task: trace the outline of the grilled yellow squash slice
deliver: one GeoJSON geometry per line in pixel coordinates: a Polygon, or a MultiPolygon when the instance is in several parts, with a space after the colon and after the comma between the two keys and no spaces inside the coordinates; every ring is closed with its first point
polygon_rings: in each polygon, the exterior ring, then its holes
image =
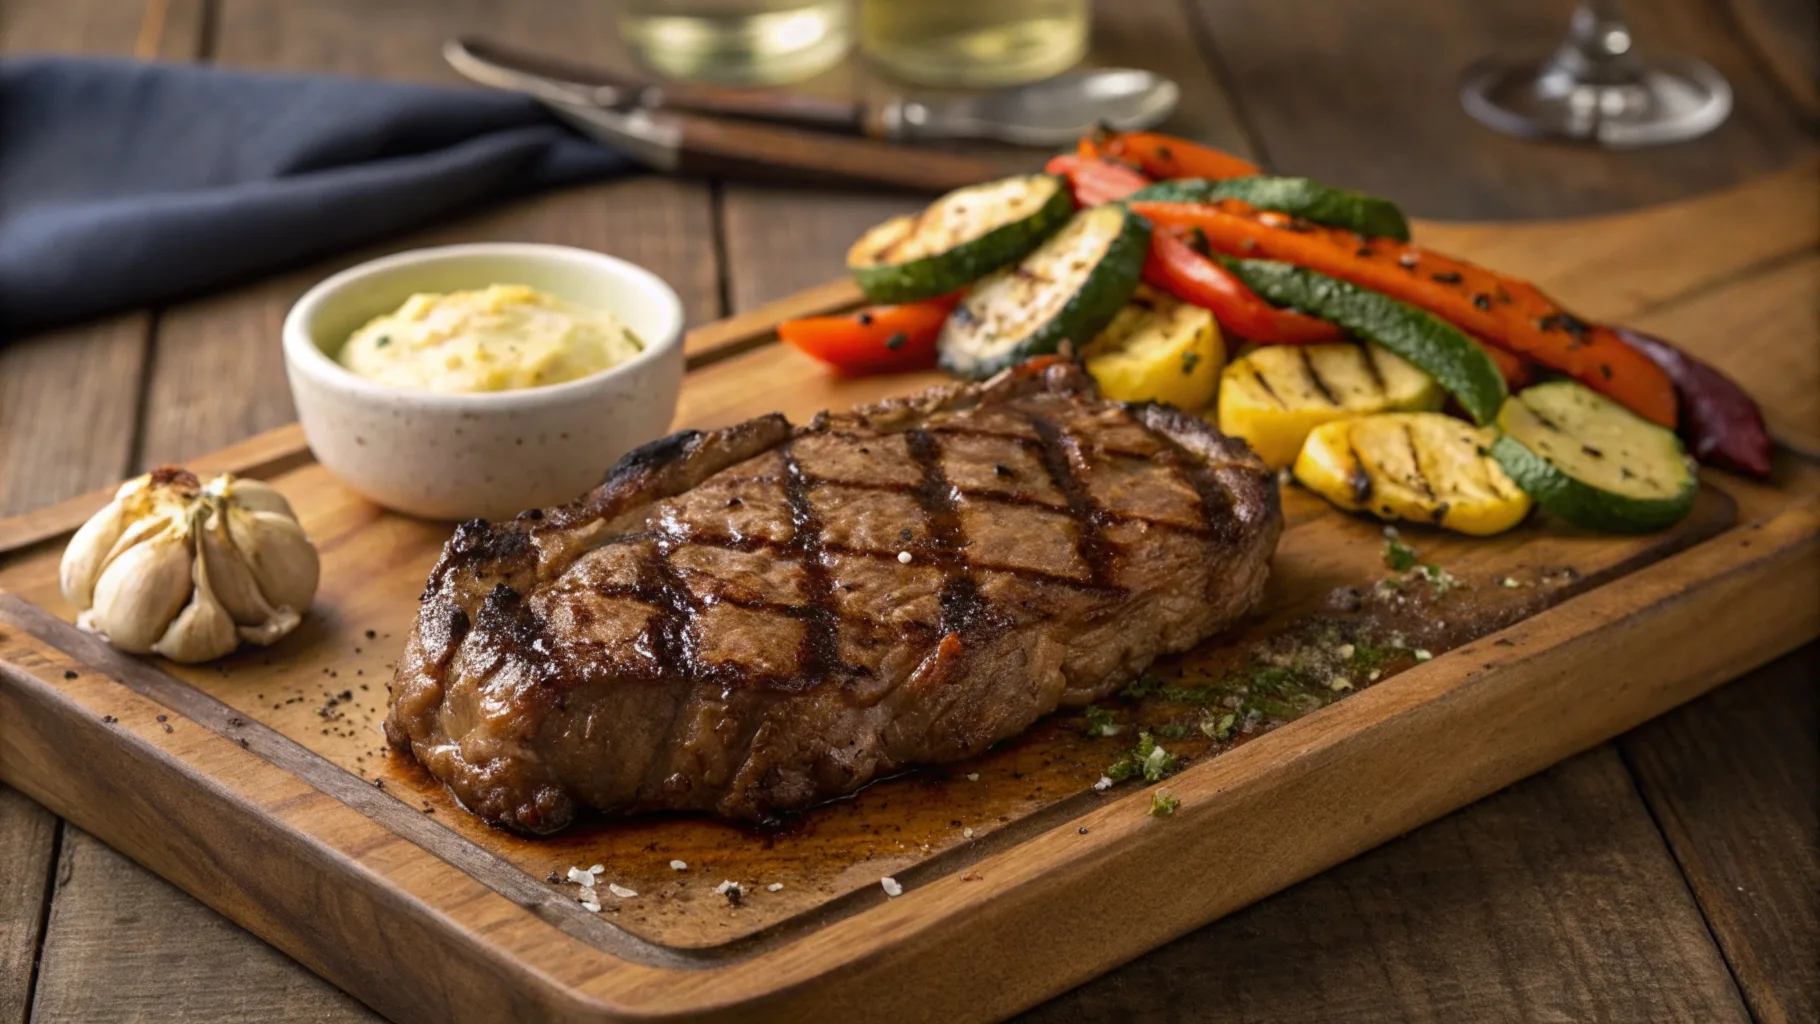
{"type": "Polygon", "coordinates": [[[1445,394],[1431,376],[1376,344],[1262,346],[1229,363],[1221,377],[1216,425],[1226,434],[1244,438],[1272,469],[1288,466],[1295,460],[1310,432],[1322,424],[1346,418],[1389,411],[1439,410],[1445,394]]]}
{"type": "Polygon", "coordinates": [[[1497,437],[1496,427],[1481,428],[1438,412],[1380,414],[1327,423],[1311,431],[1293,468],[1296,479],[1343,510],[1369,512],[1381,518],[1426,522],[1469,535],[1484,536],[1506,531],[1524,520],[1533,504],[1489,452],[1497,437]]]}
{"type": "Polygon", "coordinates": [[[1225,357],[1221,334],[1211,312],[1141,284],[1129,302],[1083,351],[1083,362],[1105,397],[1122,401],[1159,401],[1194,413],[1206,407],[1213,399],[1225,357]]]}

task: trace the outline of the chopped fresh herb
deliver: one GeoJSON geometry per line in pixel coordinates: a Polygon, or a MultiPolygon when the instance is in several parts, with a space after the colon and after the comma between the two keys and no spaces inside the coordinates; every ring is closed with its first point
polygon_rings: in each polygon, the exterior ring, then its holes
{"type": "Polygon", "coordinates": [[[1172,797],[1162,790],[1158,790],[1153,793],[1152,803],[1147,813],[1152,817],[1169,817],[1181,806],[1179,798],[1172,797]]]}
{"type": "Polygon", "coordinates": [[[1403,543],[1396,535],[1387,531],[1383,555],[1385,564],[1394,571],[1403,572],[1416,566],[1418,559],[1417,549],[1403,543]]]}
{"type": "Polygon", "coordinates": [[[1203,733],[1211,739],[1218,741],[1224,741],[1231,736],[1236,720],[1236,715],[1230,712],[1217,717],[1210,715],[1203,719],[1201,727],[1203,733]]]}
{"type": "Polygon", "coordinates": [[[1191,375],[1201,360],[1201,355],[1193,351],[1187,351],[1182,354],[1182,373],[1185,375],[1191,375]]]}
{"type": "Polygon", "coordinates": [[[1431,660],[1434,656],[1429,650],[1417,648],[1412,653],[1414,659],[1419,663],[1431,660]]]}
{"type": "Polygon", "coordinates": [[[1443,596],[1458,583],[1457,579],[1440,567],[1431,563],[1424,563],[1418,569],[1420,576],[1434,586],[1436,597],[1443,596]]]}
{"type": "Polygon", "coordinates": [[[389,335],[380,335],[375,341],[375,348],[382,348],[387,346],[391,343],[391,339],[389,335]]]}
{"type": "Polygon", "coordinates": [[[885,340],[884,345],[886,349],[894,351],[903,347],[908,341],[907,335],[903,332],[894,332],[885,340]]]}
{"type": "Polygon", "coordinates": [[[1136,747],[1109,766],[1105,774],[1117,783],[1140,775],[1148,782],[1160,781],[1177,770],[1179,759],[1160,746],[1149,732],[1142,732],[1136,747]]]}
{"type": "Polygon", "coordinates": [[[1083,710],[1087,723],[1085,731],[1089,737],[1110,737],[1118,735],[1121,730],[1112,711],[1096,706],[1090,705],[1083,710]]]}
{"type": "Polygon", "coordinates": [[[1196,727],[1187,720],[1180,719],[1167,722],[1157,728],[1156,733],[1159,737],[1169,740],[1178,740],[1187,738],[1194,733],[1196,727]]]}

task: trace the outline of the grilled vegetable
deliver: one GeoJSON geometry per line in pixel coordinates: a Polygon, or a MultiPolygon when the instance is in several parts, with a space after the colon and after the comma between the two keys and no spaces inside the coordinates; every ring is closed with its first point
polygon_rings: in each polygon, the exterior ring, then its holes
{"type": "Polygon", "coordinates": [[[1272,469],[1288,466],[1295,460],[1310,432],[1324,423],[1383,411],[1438,410],[1444,395],[1432,377],[1392,353],[1375,345],[1346,344],[1260,347],[1230,363],[1221,376],[1216,423],[1227,434],[1244,438],[1272,469]]]}
{"type": "Polygon", "coordinates": [[[1380,518],[1420,521],[1478,537],[1500,533],[1520,523],[1532,508],[1532,500],[1510,479],[1488,451],[1497,436],[1496,428],[1475,426],[1438,412],[1379,414],[1326,423],[1310,433],[1294,465],[1295,479],[1344,510],[1368,512],[1380,518]]]}
{"type": "Polygon", "coordinates": [[[1481,425],[1494,420],[1507,394],[1502,374],[1481,347],[1453,326],[1422,310],[1352,284],[1282,262],[1227,259],[1226,264],[1248,286],[1265,299],[1335,323],[1361,339],[1377,343],[1426,371],[1481,425]]]}
{"type": "Polygon", "coordinates": [[[1147,132],[1106,133],[1090,145],[1099,155],[1138,166],[1145,174],[1158,179],[1183,178],[1220,179],[1256,175],[1261,170],[1257,165],[1219,150],[1169,135],[1147,132]]]}
{"type": "Polygon", "coordinates": [[[1698,461],[1765,479],[1771,474],[1771,441],[1760,409],[1744,390],[1716,369],[1692,357],[1659,338],[1621,327],[1613,329],[1623,342],[1644,353],[1673,380],[1679,400],[1681,417],[1679,432],[1698,461]]]}
{"type": "Polygon", "coordinates": [[[850,249],[847,258],[848,269],[867,296],[875,302],[905,302],[948,294],[996,269],[1020,259],[1066,221],[1074,206],[1064,180],[1053,175],[1041,174],[1008,178],[960,189],[944,195],[918,214],[896,217],[867,231],[850,249]]]}
{"type": "Polygon", "coordinates": [[[1221,335],[1211,312],[1141,285],[1131,299],[1083,353],[1084,364],[1105,397],[1123,401],[1158,401],[1196,412],[1211,403],[1225,358],[1221,335]]]}
{"type": "Polygon", "coordinates": [[[949,316],[938,341],[941,366],[963,377],[984,378],[1033,356],[1055,353],[1065,340],[1079,347],[1096,336],[1132,295],[1138,282],[1151,236],[1149,224],[1119,204],[1106,204],[1079,211],[1062,229],[1016,265],[998,270],[979,282],[949,316]]]}
{"type": "Polygon", "coordinates": [[[804,353],[830,365],[847,376],[911,371],[934,368],[936,339],[948,315],[960,299],[958,294],[911,304],[869,307],[851,315],[804,318],[781,322],[776,329],[781,338],[804,353]]]}
{"type": "Polygon", "coordinates": [[[1227,199],[1240,201],[1260,210],[1274,211],[1298,219],[1352,231],[1362,235],[1408,241],[1410,231],[1404,215],[1392,201],[1334,187],[1306,178],[1258,176],[1222,179],[1170,179],[1141,189],[1127,197],[1133,202],[1148,201],[1211,204],[1227,199]]]}
{"type": "Polygon", "coordinates": [[[1692,507],[1697,491],[1697,475],[1674,434],[1633,414],[1620,405],[1573,382],[1557,381],[1530,388],[1507,401],[1498,421],[1503,434],[1490,449],[1510,477],[1548,511],[1585,528],[1616,532],[1648,532],[1664,528],[1682,519],[1692,507]]]}
{"type": "Polygon", "coordinates": [[[1214,250],[1236,256],[1282,260],[1375,291],[1426,310],[1486,341],[1566,374],[1650,420],[1671,427],[1676,423],[1676,395],[1669,377],[1646,357],[1630,348],[1609,329],[1581,323],[1526,282],[1390,239],[1362,239],[1352,232],[1292,222],[1280,214],[1258,211],[1230,200],[1217,205],[1137,202],[1133,209],[1159,226],[1200,227],[1214,250]]]}
{"type": "Polygon", "coordinates": [[[1245,339],[1264,344],[1305,344],[1345,341],[1346,333],[1336,325],[1292,311],[1277,309],[1248,288],[1220,263],[1194,250],[1186,241],[1165,232],[1155,232],[1143,272],[1144,281],[1181,299],[1210,310],[1222,327],[1245,339]]]}
{"type": "Polygon", "coordinates": [[[1119,200],[1150,185],[1150,179],[1126,166],[1094,157],[1066,154],[1050,159],[1045,169],[1048,173],[1064,176],[1068,181],[1076,202],[1083,207],[1119,200]]]}

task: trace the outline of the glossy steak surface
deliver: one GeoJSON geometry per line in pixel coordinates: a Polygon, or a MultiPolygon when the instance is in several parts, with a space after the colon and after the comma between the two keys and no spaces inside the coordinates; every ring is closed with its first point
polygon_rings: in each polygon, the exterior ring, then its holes
{"type": "Polygon", "coordinates": [[[1239,618],[1258,601],[1283,521],[1273,477],[1244,445],[1171,408],[1102,401],[1079,370],[1059,363],[819,418],[798,428],[773,415],[714,432],[674,434],[628,455],[597,489],[572,504],[498,524],[464,523],[431,574],[411,641],[394,680],[387,732],[485,820],[537,834],[563,828],[583,806],[614,813],[675,808],[754,820],[844,794],[911,765],[972,757],[1059,707],[1084,703],[1124,686],[1160,654],[1186,649],[1239,618]]]}

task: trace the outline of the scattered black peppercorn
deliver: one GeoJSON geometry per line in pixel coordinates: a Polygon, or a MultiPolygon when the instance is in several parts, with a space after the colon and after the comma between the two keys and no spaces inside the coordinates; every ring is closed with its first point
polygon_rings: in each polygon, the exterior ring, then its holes
{"type": "Polygon", "coordinates": [[[1490,311],[1492,304],[1490,296],[1485,294],[1475,294],[1472,298],[1473,305],[1478,309],[1482,311],[1490,311]]]}
{"type": "Polygon", "coordinates": [[[874,319],[871,313],[867,311],[861,311],[856,317],[857,323],[862,326],[870,326],[874,319]]]}
{"type": "Polygon", "coordinates": [[[375,639],[377,635],[376,631],[372,629],[367,629],[364,634],[368,640],[375,639]]]}
{"type": "Polygon", "coordinates": [[[1449,271],[1432,274],[1431,279],[1437,282],[1450,284],[1462,282],[1462,277],[1459,273],[1449,271]]]}
{"type": "Polygon", "coordinates": [[[63,678],[67,680],[72,680],[78,678],[78,673],[73,670],[66,670],[63,674],[63,678]]]}
{"type": "Polygon", "coordinates": [[[1000,463],[994,463],[994,470],[995,474],[1000,477],[1011,477],[1015,475],[1013,470],[1004,464],[1000,463]]]}
{"type": "Polygon", "coordinates": [[[907,335],[903,332],[894,332],[885,340],[884,345],[886,349],[895,351],[902,348],[908,341],[907,335]]]}

